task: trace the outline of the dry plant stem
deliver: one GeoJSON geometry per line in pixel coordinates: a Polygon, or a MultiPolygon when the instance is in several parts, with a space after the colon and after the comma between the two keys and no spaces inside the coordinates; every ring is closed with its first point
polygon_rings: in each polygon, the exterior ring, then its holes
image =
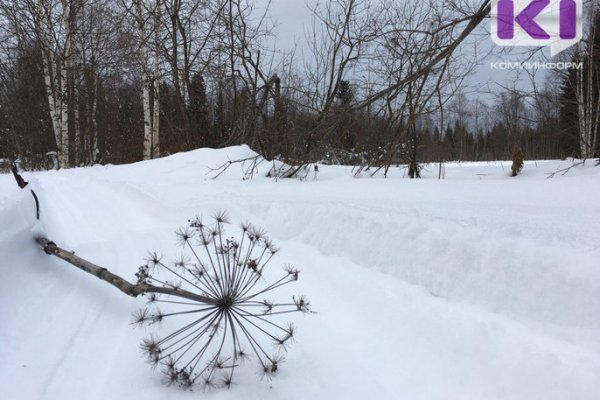
{"type": "MultiPolygon", "coordinates": [[[[27,185],[28,187],[29,182],[25,181],[22,176],[18,173],[18,169],[16,165],[14,163],[11,169],[11,170],[19,188],[24,189],[27,185]]],[[[34,190],[30,189],[31,193],[34,199],[36,207],[36,219],[39,220],[40,218],[40,207],[39,200],[34,190]]]]}
{"type": "MultiPolygon", "coordinates": [[[[560,174],[562,176],[566,175],[572,168],[582,165],[585,165],[586,160],[585,159],[581,161],[574,163],[570,166],[566,168],[560,169],[551,173],[549,173],[547,178],[549,179],[553,178],[556,174],[560,174]]],[[[600,158],[599,161],[597,165],[600,165],[600,158]]]]}
{"type": "Polygon", "coordinates": [[[205,304],[214,305],[215,303],[212,299],[180,289],[156,286],[144,283],[133,284],[104,268],[90,262],[77,256],[73,253],[59,247],[53,242],[43,237],[35,239],[47,254],[55,256],[88,273],[112,285],[129,296],[134,297],[148,293],[154,293],[165,294],[178,297],[183,298],[205,304]]]}
{"type": "Polygon", "coordinates": [[[255,156],[249,157],[241,159],[229,160],[217,167],[213,168],[209,168],[207,174],[214,173],[216,174],[210,178],[213,179],[217,179],[221,175],[228,170],[231,165],[240,163],[241,165],[247,161],[252,161],[252,164],[249,170],[246,171],[246,174],[252,174],[253,176],[253,171],[256,166],[260,161],[258,160],[262,158],[261,154],[255,156]]]}

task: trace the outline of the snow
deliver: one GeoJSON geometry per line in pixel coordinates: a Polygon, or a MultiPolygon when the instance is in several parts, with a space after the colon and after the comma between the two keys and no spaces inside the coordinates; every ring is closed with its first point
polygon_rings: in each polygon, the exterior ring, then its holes
{"type": "MultiPolygon", "coordinates": [[[[0,175],[0,399],[53,399],[160,398],[339,399],[597,399],[600,392],[600,232],[596,224],[600,219],[600,169],[591,162],[548,180],[547,173],[569,166],[569,161],[526,162],[522,177],[509,178],[510,162],[446,164],[446,180],[437,180],[437,165],[427,165],[422,180],[402,179],[405,170],[393,169],[389,177],[353,178],[350,167],[320,166],[316,181],[311,173],[305,181],[258,177],[242,181],[243,169],[236,164],[215,181],[209,168],[254,154],[246,145],[217,150],[203,149],[130,165],[96,167],[23,174],[41,199],[41,222],[35,222],[34,204],[28,191],[18,189],[11,175],[0,175]],[[40,231],[63,247],[130,279],[150,249],[176,256],[173,232],[190,218],[222,209],[228,210],[233,222],[250,221],[263,227],[282,250],[276,261],[281,266],[289,262],[302,270],[301,279],[289,294],[306,293],[318,313],[297,319],[298,335],[277,378],[263,381],[251,363],[241,370],[239,382],[230,389],[191,393],[161,385],[159,373],[147,367],[137,349],[145,330],[128,325],[130,314],[144,302],[126,297],[105,283],[43,253],[32,240],[40,231]]],[[[266,162],[258,166],[262,175],[272,166],[266,162]]]]}

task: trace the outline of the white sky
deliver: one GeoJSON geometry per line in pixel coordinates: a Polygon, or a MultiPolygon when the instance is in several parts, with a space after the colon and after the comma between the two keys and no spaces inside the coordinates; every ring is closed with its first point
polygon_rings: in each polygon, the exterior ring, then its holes
{"type": "MultiPolygon", "coordinates": [[[[489,36],[490,20],[486,20],[477,32],[477,50],[478,54],[490,53],[488,57],[481,59],[475,73],[465,82],[464,90],[469,98],[479,97],[485,100],[490,100],[494,99],[494,94],[502,90],[502,86],[514,87],[526,91],[532,87],[529,76],[524,72],[519,73],[491,70],[490,61],[507,61],[511,62],[524,61],[523,52],[532,49],[528,48],[511,50],[495,45],[489,36]]],[[[311,21],[311,14],[304,0],[271,0],[270,13],[276,24],[277,47],[289,49],[298,44],[297,58],[302,59],[302,46],[305,41],[305,31],[311,21]]],[[[541,70],[536,78],[537,84],[541,85],[547,75],[541,70]]],[[[254,0],[258,9],[265,6],[269,0],[254,0]]],[[[462,50],[471,54],[475,51],[473,45],[465,45],[462,50]]]]}

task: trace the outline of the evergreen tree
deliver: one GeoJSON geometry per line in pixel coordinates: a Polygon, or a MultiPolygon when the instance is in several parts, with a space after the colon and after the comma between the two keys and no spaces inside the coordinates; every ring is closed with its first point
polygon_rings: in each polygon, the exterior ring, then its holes
{"type": "Polygon", "coordinates": [[[559,151],[561,159],[571,156],[575,156],[579,151],[579,138],[580,134],[579,127],[579,121],[577,100],[575,91],[576,79],[576,71],[572,69],[564,80],[562,86],[562,92],[560,100],[560,134],[558,140],[559,151]]]}
{"type": "Polygon", "coordinates": [[[354,99],[354,94],[349,81],[343,80],[340,83],[335,96],[338,102],[336,107],[337,109],[337,132],[341,147],[347,150],[354,150],[356,143],[356,138],[353,131],[354,117],[349,109],[354,99]]]}
{"type": "Polygon", "coordinates": [[[196,148],[204,146],[207,144],[207,137],[209,132],[208,113],[208,105],[206,93],[206,87],[204,79],[200,73],[195,73],[192,78],[189,90],[189,106],[188,110],[190,125],[191,143],[196,148]]]}

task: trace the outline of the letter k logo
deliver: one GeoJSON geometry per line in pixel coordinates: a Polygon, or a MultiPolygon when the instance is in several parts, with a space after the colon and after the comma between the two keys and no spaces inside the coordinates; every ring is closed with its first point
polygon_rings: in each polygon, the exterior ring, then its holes
{"type": "Polygon", "coordinates": [[[498,37],[501,39],[513,39],[514,35],[514,20],[534,39],[550,39],[550,35],[535,22],[535,18],[550,4],[550,0],[534,0],[514,18],[514,4],[512,0],[500,0],[498,3],[498,37]]]}
{"type": "Polygon", "coordinates": [[[491,24],[492,41],[501,46],[550,46],[550,55],[554,56],[580,41],[583,36],[583,0],[492,0],[491,24]]]}

